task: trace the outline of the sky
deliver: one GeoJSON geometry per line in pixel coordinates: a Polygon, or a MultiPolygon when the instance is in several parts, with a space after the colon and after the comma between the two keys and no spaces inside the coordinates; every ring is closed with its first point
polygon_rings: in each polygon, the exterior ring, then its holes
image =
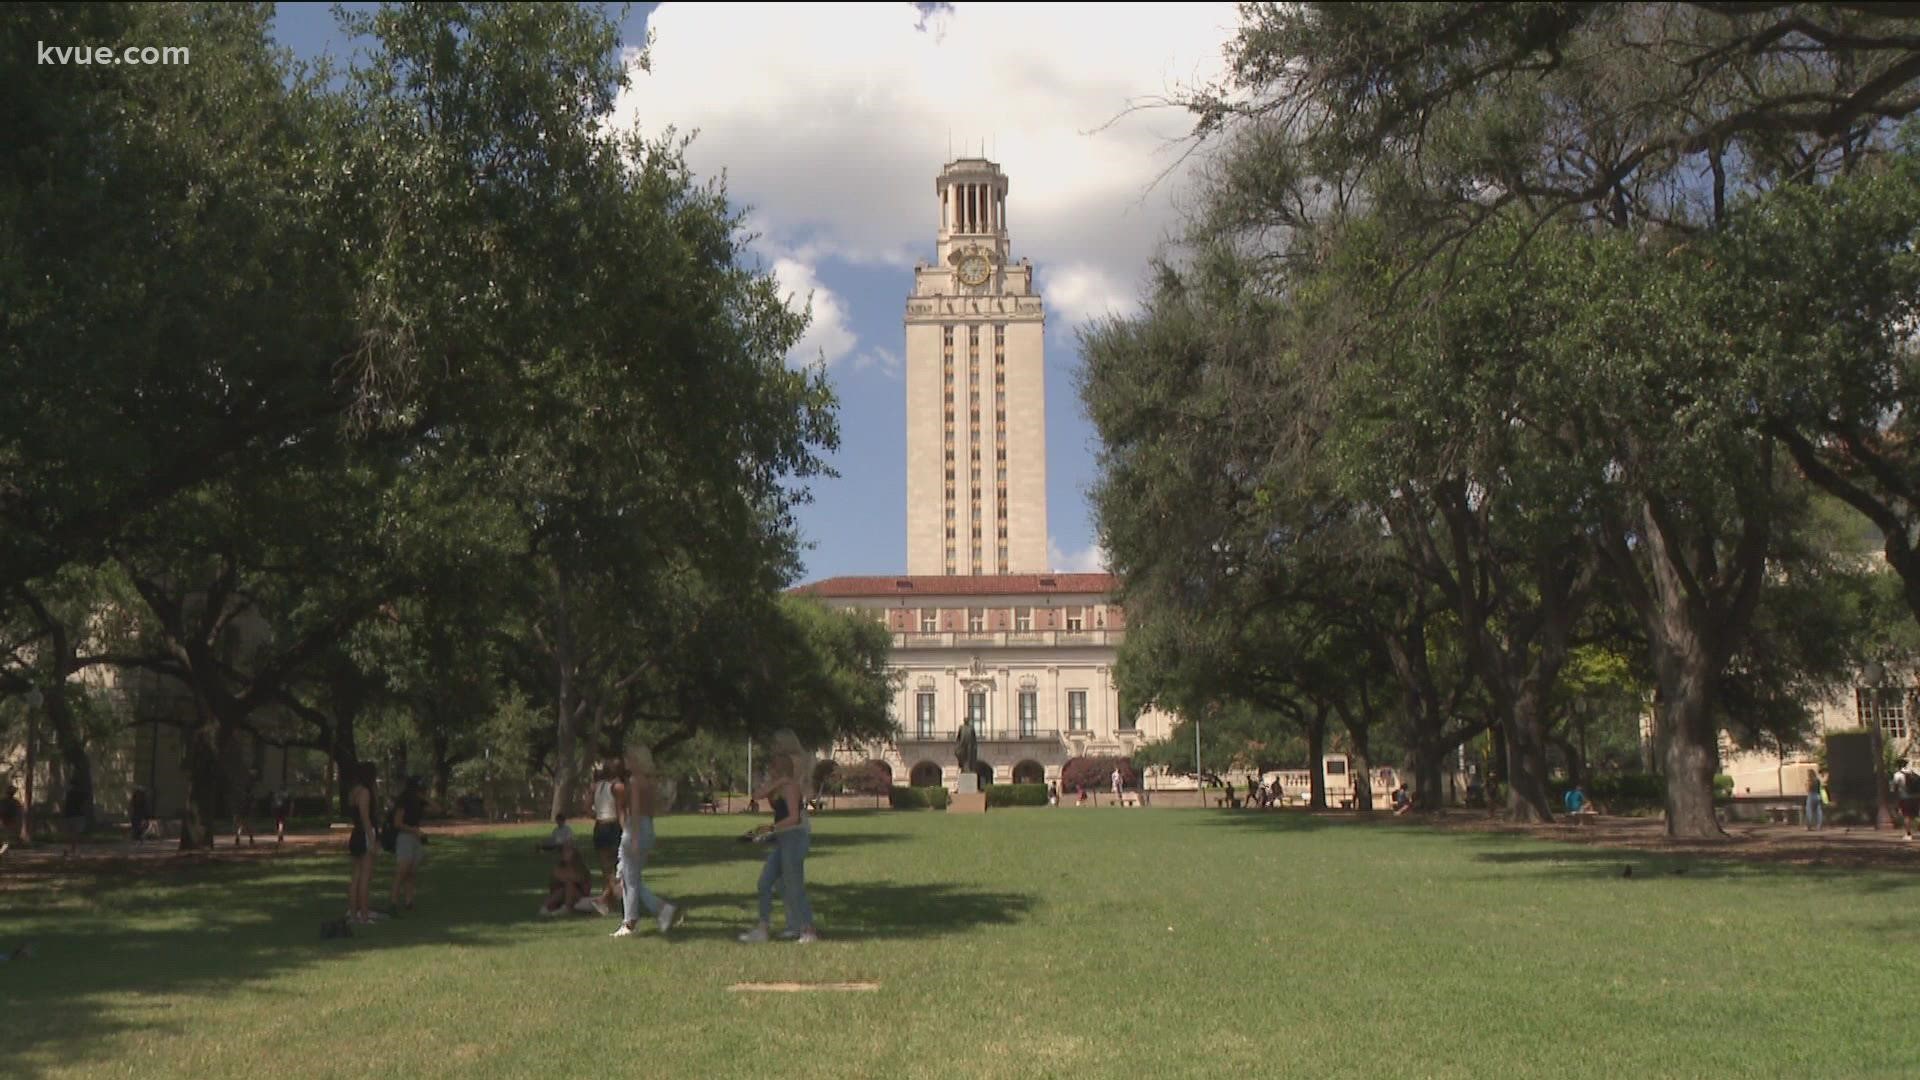
{"type": "MultiPolygon", "coordinates": [[[[660,4],[617,9],[627,50],[650,42],[650,72],[630,63],[632,86],[618,101],[614,122],[655,136],[669,128],[694,135],[687,159],[702,177],[723,177],[731,199],[747,212],[752,255],[814,319],[789,364],[824,363],[839,400],[840,446],[797,516],[806,543],[804,580],[851,574],[897,574],[905,570],[904,306],[916,259],[932,260],[938,215],[933,182],[946,160],[986,152],[1009,176],[1008,212],[1013,258],[1031,258],[1046,306],[1046,402],[1049,559],[1057,572],[1100,570],[1102,558],[1087,492],[1096,477],[1097,437],[1075,394],[1079,331],[1090,320],[1137,311],[1149,261],[1178,228],[1192,162],[1181,162],[1190,118],[1174,108],[1131,109],[1218,77],[1238,17],[1232,4],[894,4],[660,4]]],[[[275,37],[302,58],[353,55],[327,4],[280,4],[275,37]]]]}

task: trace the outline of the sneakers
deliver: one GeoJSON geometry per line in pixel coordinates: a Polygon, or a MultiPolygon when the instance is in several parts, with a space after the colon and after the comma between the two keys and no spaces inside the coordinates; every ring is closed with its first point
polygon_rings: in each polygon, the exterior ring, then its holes
{"type": "Polygon", "coordinates": [[[790,928],[779,933],[778,939],[790,941],[799,939],[802,935],[801,931],[790,928]]]}
{"type": "Polygon", "coordinates": [[[555,917],[560,915],[564,909],[557,909],[549,908],[543,905],[539,910],[538,914],[543,917],[555,917]]]}
{"type": "Polygon", "coordinates": [[[623,923],[620,927],[615,930],[610,936],[614,938],[621,938],[633,936],[635,932],[633,927],[623,923]]]}
{"type": "Polygon", "coordinates": [[[809,929],[802,932],[796,939],[797,944],[804,945],[814,943],[819,941],[819,935],[813,929],[809,929]]]}
{"type": "Polygon", "coordinates": [[[738,936],[738,940],[743,943],[764,943],[770,940],[768,929],[763,923],[738,936]]]}
{"type": "Polygon", "coordinates": [[[610,908],[604,900],[595,898],[591,902],[591,906],[593,911],[596,915],[603,916],[610,914],[610,908]]]}
{"type": "Polygon", "coordinates": [[[664,902],[657,916],[657,921],[660,932],[664,934],[672,927],[680,925],[685,922],[685,912],[683,908],[670,902],[664,902]]]}

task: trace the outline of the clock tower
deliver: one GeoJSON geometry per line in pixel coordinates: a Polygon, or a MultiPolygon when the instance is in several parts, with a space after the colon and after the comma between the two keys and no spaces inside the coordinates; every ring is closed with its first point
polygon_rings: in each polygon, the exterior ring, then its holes
{"type": "Polygon", "coordinates": [[[939,211],[935,262],[918,266],[906,313],[908,574],[975,576],[1046,572],[1043,306],[1028,262],[1011,260],[1007,213],[1008,179],[997,164],[982,158],[961,158],[946,165],[934,183],[939,211]]]}

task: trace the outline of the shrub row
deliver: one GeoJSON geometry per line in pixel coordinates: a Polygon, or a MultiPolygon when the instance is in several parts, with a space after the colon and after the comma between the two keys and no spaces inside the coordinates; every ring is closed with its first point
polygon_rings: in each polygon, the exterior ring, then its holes
{"type": "MultiPolygon", "coordinates": [[[[1591,776],[1584,787],[1589,799],[1613,812],[1637,809],[1657,808],[1664,804],[1665,778],[1649,772],[1591,776]]],[[[1553,780],[1548,786],[1557,812],[1570,785],[1565,780],[1553,780]]],[[[1720,777],[1716,777],[1716,795],[1724,795],[1731,791],[1730,777],[1725,791],[1721,790],[1720,777]]]]}
{"type": "Polygon", "coordinates": [[[1025,783],[1021,784],[995,784],[985,787],[988,807],[1046,806],[1048,797],[1048,789],[1045,783],[1025,783]]]}
{"type": "Polygon", "coordinates": [[[948,792],[943,786],[921,787],[894,786],[889,792],[889,803],[892,809],[926,809],[945,810],[948,804],[948,792]]]}

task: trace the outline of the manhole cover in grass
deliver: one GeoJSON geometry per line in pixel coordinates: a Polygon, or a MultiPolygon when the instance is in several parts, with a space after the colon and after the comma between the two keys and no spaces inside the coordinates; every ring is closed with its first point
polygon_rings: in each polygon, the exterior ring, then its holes
{"type": "Polygon", "coordinates": [[[728,988],[734,992],[771,992],[775,993],[833,991],[845,992],[876,991],[881,987],[878,982],[851,981],[847,982],[826,982],[812,983],[790,982],[755,983],[736,983],[728,988]]]}

